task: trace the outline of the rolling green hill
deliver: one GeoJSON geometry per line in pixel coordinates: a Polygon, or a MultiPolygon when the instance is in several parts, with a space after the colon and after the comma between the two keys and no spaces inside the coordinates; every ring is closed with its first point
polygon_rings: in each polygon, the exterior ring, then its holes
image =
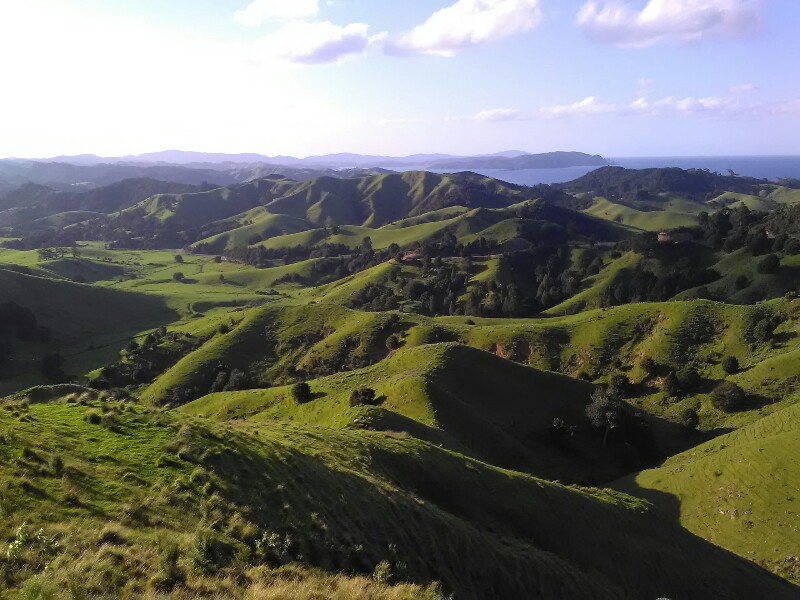
{"type": "Polygon", "coordinates": [[[337,173],[296,181],[275,175],[225,187],[162,187],[142,199],[150,183],[130,183],[56,207],[49,187],[20,189],[0,218],[0,467],[0,598],[170,597],[427,599],[542,598],[797,598],[797,431],[800,400],[800,213],[796,190],[746,178],[696,171],[607,168],[565,186],[517,186],[471,173],[337,173]]]}
{"type": "MultiPolygon", "coordinates": [[[[22,584],[25,591],[69,589],[97,594],[184,591],[196,594],[205,589],[236,591],[287,579],[322,578],[308,567],[354,574],[379,573],[422,585],[435,581],[461,598],[514,597],[535,591],[546,598],[660,596],[695,598],[792,597],[795,590],[771,575],[689,534],[631,497],[606,491],[574,489],[489,466],[413,438],[382,433],[266,424],[238,429],[154,411],[77,389],[59,392],[32,391],[27,404],[8,400],[0,411],[0,427],[9,442],[0,447],[4,514],[2,536],[21,540],[13,562],[3,562],[5,580],[22,584]],[[298,560],[308,566],[266,571],[298,560]],[[405,523],[401,529],[389,523],[387,517],[405,523]],[[18,530],[24,520],[33,530],[18,530]]],[[[407,595],[423,596],[422,589],[406,588],[407,595]]]]}
{"type": "Polygon", "coordinates": [[[752,424],[671,458],[663,466],[628,478],[618,483],[617,487],[642,496],[669,512],[679,514],[681,523],[694,533],[800,583],[800,567],[797,556],[800,534],[796,516],[800,508],[800,478],[795,466],[800,458],[800,404],[761,418],[752,424]]]}
{"type": "Polygon", "coordinates": [[[0,269],[0,303],[13,302],[31,310],[39,323],[52,330],[52,340],[42,343],[15,340],[12,357],[3,368],[3,378],[0,382],[0,390],[8,392],[41,382],[39,363],[43,354],[57,352],[65,358],[64,370],[71,374],[83,374],[104,364],[125,346],[130,337],[143,331],[174,321],[177,317],[160,298],[27,275],[0,269]]]}
{"type": "Polygon", "coordinates": [[[615,203],[603,198],[597,198],[589,209],[582,211],[590,215],[637,229],[648,231],[657,231],[676,228],[694,226],[697,222],[697,215],[705,208],[700,204],[685,201],[681,202],[676,200],[655,209],[645,206],[638,206],[634,207],[615,203]]]}

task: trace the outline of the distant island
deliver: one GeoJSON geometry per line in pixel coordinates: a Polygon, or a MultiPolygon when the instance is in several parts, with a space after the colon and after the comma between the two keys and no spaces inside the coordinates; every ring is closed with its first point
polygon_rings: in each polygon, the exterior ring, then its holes
{"type": "Polygon", "coordinates": [[[400,157],[340,153],[299,158],[288,156],[269,156],[257,154],[233,154],[194,152],[175,150],[165,151],[119,157],[102,157],[93,155],[63,156],[31,161],[63,163],[82,166],[94,166],[102,164],[153,166],[169,165],[216,170],[240,168],[244,166],[267,165],[275,167],[343,169],[360,169],[380,168],[404,170],[414,169],[455,170],[482,169],[517,170],[580,167],[600,167],[609,165],[610,161],[601,156],[571,151],[560,151],[534,154],[513,150],[484,155],[461,156],[445,154],[417,154],[400,157]]]}

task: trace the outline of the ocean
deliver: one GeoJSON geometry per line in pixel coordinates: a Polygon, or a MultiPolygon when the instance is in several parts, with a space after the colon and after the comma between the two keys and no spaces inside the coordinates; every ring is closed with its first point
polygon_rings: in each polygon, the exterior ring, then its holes
{"type": "MultiPolygon", "coordinates": [[[[781,178],[800,178],[800,156],[758,156],[754,157],[737,156],[733,157],[632,157],[610,158],[612,164],[632,169],[653,168],[659,167],[700,168],[727,174],[730,169],[737,174],[762,179],[775,180],[781,178]]],[[[512,183],[523,185],[550,184],[567,182],[582,176],[597,167],[571,167],[556,169],[533,169],[514,171],[487,169],[474,171],[484,175],[512,183]]]]}

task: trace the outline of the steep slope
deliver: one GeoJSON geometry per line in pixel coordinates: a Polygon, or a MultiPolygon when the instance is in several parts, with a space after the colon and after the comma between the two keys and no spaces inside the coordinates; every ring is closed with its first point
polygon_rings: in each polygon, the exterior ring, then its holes
{"type": "Polygon", "coordinates": [[[176,319],[177,315],[166,307],[161,299],[145,295],[31,276],[0,269],[0,303],[13,302],[32,311],[39,323],[52,330],[52,338],[45,342],[14,341],[12,358],[4,366],[0,390],[8,392],[41,382],[40,363],[43,356],[54,351],[62,354],[65,360],[64,368],[67,373],[80,375],[103,365],[120,350],[132,336],[142,331],[168,323],[176,319]]]}
{"type": "Polygon", "coordinates": [[[561,453],[550,444],[549,431],[555,417],[577,423],[582,417],[592,387],[585,382],[525,367],[478,350],[457,344],[434,344],[396,352],[372,367],[309,382],[315,399],[300,406],[293,398],[289,387],[213,394],[183,407],[184,412],[227,420],[246,418],[258,422],[275,419],[341,428],[362,427],[381,429],[407,428],[414,434],[479,457],[492,463],[524,470],[548,477],[569,480],[585,480],[592,468],[581,464],[582,460],[561,453]],[[362,387],[372,387],[380,401],[380,409],[349,406],[351,392],[362,387]]]}
{"type": "Polygon", "coordinates": [[[65,402],[36,391],[27,405],[11,400],[12,410],[0,410],[0,428],[15,432],[0,449],[6,516],[1,525],[3,537],[11,538],[22,521],[58,539],[58,546],[45,541],[23,543],[19,561],[4,573],[14,585],[42,570],[36,556],[48,556],[49,568],[37,582],[70,582],[73,589],[102,594],[122,589],[135,596],[149,590],[187,589],[196,593],[238,572],[226,589],[251,584],[260,573],[249,568],[294,563],[346,573],[371,573],[382,560],[397,580],[426,584],[435,580],[462,599],[535,595],[546,599],[667,597],[741,599],[762,596],[779,599],[793,597],[796,590],[754,566],[688,534],[632,498],[606,491],[574,489],[492,467],[412,438],[358,431],[264,425],[236,430],[205,421],[165,414],[75,391],[65,402]],[[86,416],[104,409],[106,417],[97,424],[86,416]],[[387,515],[404,526],[387,525],[387,515]]]}
{"type": "Polygon", "coordinates": [[[693,533],[800,583],[800,564],[798,557],[800,534],[797,523],[797,515],[800,510],[800,473],[797,468],[800,457],[800,404],[765,417],[748,426],[720,437],[669,459],[661,467],[632,476],[617,483],[615,487],[644,497],[671,513],[679,514],[681,523],[693,533]]]}

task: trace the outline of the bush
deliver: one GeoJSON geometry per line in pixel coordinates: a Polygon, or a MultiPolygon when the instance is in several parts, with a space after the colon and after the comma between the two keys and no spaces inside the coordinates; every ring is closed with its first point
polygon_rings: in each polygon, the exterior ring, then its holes
{"type": "Polygon", "coordinates": [[[663,387],[664,391],[670,396],[675,397],[682,397],[696,390],[699,386],[702,380],[696,370],[690,367],[683,367],[676,372],[670,372],[665,379],[663,387]]]}
{"type": "Polygon", "coordinates": [[[297,403],[301,404],[309,402],[312,398],[311,391],[309,384],[305,382],[301,382],[292,387],[292,394],[297,403]]]}
{"type": "Polygon", "coordinates": [[[780,268],[780,261],[778,257],[774,254],[770,254],[766,256],[758,263],[757,268],[758,272],[764,274],[775,274],[779,272],[780,268]]]}
{"type": "Polygon", "coordinates": [[[191,562],[195,569],[203,573],[212,573],[225,566],[229,563],[233,555],[233,547],[212,530],[202,529],[197,532],[192,543],[190,554],[191,562]]]}
{"type": "Polygon", "coordinates": [[[722,366],[723,370],[728,374],[734,374],[738,372],[740,368],[739,362],[737,358],[733,356],[728,356],[723,359],[722,366]]]}
{"type": "Polygon", "coordinates": [[[352,391],[350,399],[350,406],[352,407],[364,405],[371,405],[375,404],[375,390],[370,388],[362,388],[352,391]]]}
{"type": "Polygon", "coordinates": [[[183,256],[181,255],[176,255],[175,254],[174,259],[175,262],[180,264],[184,262],[183,256]]]}
{"type": "Polygon", "coordinates": [[[87,412],[84,418],[87,422],[91,424],[98,425],[101,423],[102,419],[101,415],[96,411],[92,410],[92,411],[87,412]]]}
{"type": "Polygon", "coordinates": [[[714,388],[712,395],[712,403],[716,408],[725,412],[733,412],[743,408],[747,400],[747,394],[741,387],[734,383],[729,381],[724,381],[714,388]]]}
{"type": "Polygon", "coordinates": [[[386,346],[389,351],[394,351],[400,347],[400,341],[397,335],[390,335],[387,339],[386,346]]]}
{"type": "Polygon", "coordinates": [[[177,282],[182,282],[185,278],[185,276],[183,272],[176,272],[172,274],[172,279],[177,282]]]}
{"type": "Polygon", "coordinates": [[[681,423],[686,427],[692,429],[696,429],[698,426],[700,421],[699,416],[696,410],[691,408],[689,408],[684,410],[681,414],[681,423]]]}

